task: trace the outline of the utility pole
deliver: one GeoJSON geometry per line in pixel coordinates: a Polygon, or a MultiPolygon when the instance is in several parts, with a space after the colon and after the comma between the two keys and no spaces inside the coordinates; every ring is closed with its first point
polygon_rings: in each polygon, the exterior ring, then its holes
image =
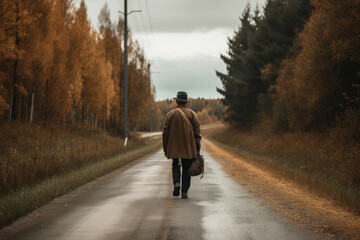
{"type": "Polygon", "coordinates": [[[151,73],[150,69],[151,65],[152,64],[148,63],[148,69],[149,79],[150,95],[150,132],[152,132],[152,90],[151,77],[151,73]]]}
{"type": "Polygon", "coordinates": [[[124,128],[125,146],[127,141],[128,135],[128,87],[127,71],[128,59],[128,52],[127,47],[128,49],[127,42],[128,33],[127,20],[127,15],[128,17],[127,8],[127,0],[124,0],[124,128]]]}
{"type": "Polygon", "coordinates": [[[161,73],[159,72],[151,72],[150,69],[151,65],[152,64],[148,63],[148,73],[149,77],[150,93],[150,131],[151,133],[153,128],[152,125],[152,99],[153,101],[152,96],[153,92],[152,91],[151,74],[154,73],[161,73]]]}
{"type": "Polygon", "coordinates": [[[128,80],[127,76],[128,60],[128,45],[127,47],[128,34],[127,19],[128,15],[129,15],[134,12],[141,12],[141,10],[135,10],[128,13],[127,4],[127,0],[124,0],[124,13],[120,11],[118,11],[124,15],[124,134],[125,140],[124,144],[126,147],[128,136],[128,80]]]}

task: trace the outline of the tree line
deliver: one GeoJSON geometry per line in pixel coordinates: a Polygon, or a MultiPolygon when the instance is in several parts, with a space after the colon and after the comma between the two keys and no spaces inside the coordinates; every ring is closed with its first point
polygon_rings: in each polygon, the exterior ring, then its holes
{"type": "MultiPolygon", "coordinates": [[[[123,126],[123,39],[124,26],[122,16],[115,22],[111,22],[110,13],[106,3],[99,15],[99,25],[97,30],[89,23],[85,1],[81,0],[80,6],[76,7],[72,0],[2,0],[0,4],[0,117],[1,121],[10,120],[28,120],[32,117],[35,122],[43,124],[56,123],[89,123],[116,133],[121,133],[123,126]]],[[[148,125],[149,117],[142,117],[143,112],[149,109],[150,102],[154,102],[149,75],[149,62],[145,59],[143,51],[137,42],[131,36],[130,30],[128,53],[129,59],[128,70],[129,128],[133,129],[148,125]]]]}
{"type": "Polygon", "coordinates": [[[240,18],[241,24],[234,36],[228,39],[228,54],[220,56],[227,66],[226,72],[215,72],[221,80],[224,88],[218,90],[224,97],[223,102],[227,107],[225,118],[230,122],[239,123],[244,127],[250,127],[264,119],[270,119],[272,131],[278,133],[292,131],[312,131],[326,128],[332,125],[340,119],[347,119],[349,124],[360,126],[360,14],[360,1],[314,0],[268,0],[262,12],[257,6],[253,11],[249,3],[240,18]]]}
{"type": "MultiPolygon", "coordinates": [[[[187,105],[188,107],[198,114],[200,124],[207,124],[221,120],[223,118],[224,106],[220,99],[210,99],[198,98],[196,99],[190,99],[190,101],[187,105]]],[[[160,120],[159,130],[162,126],[162,123],[166,115],[170,110],[174,109],[177,105],[175,100],[168,99],[166,100],[156,102],[157,114],[158,115],[157,119],[160,120]]]]}

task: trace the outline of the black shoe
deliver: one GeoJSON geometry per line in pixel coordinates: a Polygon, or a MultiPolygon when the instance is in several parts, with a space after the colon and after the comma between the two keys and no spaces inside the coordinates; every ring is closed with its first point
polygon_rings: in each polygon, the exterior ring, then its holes
{"type": "Polygon", "coordinates": [[[180,194],[180,186],[176,185],[174,187],[173,196],[179,196],[180,194]]]}
{"type": "Polygon", "coordinates": [[[186,192],[182,192],[182,194],[181,198],[184,199],[188,199],[188,196],[186,192]]]}

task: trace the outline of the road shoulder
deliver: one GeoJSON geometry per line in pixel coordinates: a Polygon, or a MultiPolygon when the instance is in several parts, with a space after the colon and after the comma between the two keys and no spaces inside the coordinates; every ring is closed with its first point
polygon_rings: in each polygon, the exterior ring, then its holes
{"type": "Polygon", "coordinates": [[[300,186],[294,183],[288,182],[280,178],[269,172],[262,170],[246,161],[245,159],[235,154],[221,148],[214,143],[206,139],[205,142],[206,149],[215,159],[221,163],[225,171],[250,192],[254,196],[263,200],[263,203],[268,206],[273,210],[288,218],[293,222],[299,225],[303,228],[318,233],[323,233],[329,238],[354,239],[360,239],[360,218],[336,206],[329,200],[316,196],[300,186]]]}
{"type": "Polygon", "coordinates": [[[41,182],[33,186],[26,187],[19,191],[4,196],[0,198],[0,226],[7,226],[20,217],[25,215],[32,211],[36,213],[38,208],[55,199],[55,201],[61,196],[68,193],[73,194],[73,190],[89,182],[92,184],[93,180],[124,167],[134,161],[159,149],[161,145],[160,141],[156,140],[134,149],[128,151],[107,159],[103,159],[66,173],[41,182]]]}

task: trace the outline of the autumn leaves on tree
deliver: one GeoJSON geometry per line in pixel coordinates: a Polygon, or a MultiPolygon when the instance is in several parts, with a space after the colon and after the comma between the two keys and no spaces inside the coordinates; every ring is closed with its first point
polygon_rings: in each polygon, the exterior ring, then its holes
{"type": "MultiPolygon", "coordinates": [[[[39,123],[59,122],[63,123],[76,122],[88,122],[100,127],[120,133],[123,125],[123,19],[119,18],[117,23],[111,22],[109,8],[105,5],[99,16],[99,32],[92,27],[88,19],[86,4],[82,0],[80,6],[75,8],[72,0],[3,0],[0,4],[0,113],[2,119],[23,120],[29,119],[32,103],[31,99],[34,94],[33,115],[35,121],[39,123]]],[[[148,125],[149,117],[140,117],[149,107],[150,101],[154,101],[149,80],[148,63],[138,43],[129,36],[129,128],[143,128],[148,125]]]]}
{"type": "Polygon", "coordinates": [[[241,26],[234,36],[228,40],[229,50],[227,55],[221,57],[227,66],[226,73],[216,72],[223,84],[223,89],[217,89],[225,97],[223,101],[228,106],[227,119],[233,122],[239,122],[244,127],[255,125],[260,120],[267,119],[271,120],[272,130],[277,133],[292,131],[309,131],[331,126],[337,120],[348,114],[352,116],[352,123],[360,127],[359,109],[360,105],[360,44],[360,14],[360,1],[312,0],[268,0],[260,17],[258,9],[252,13],[249,5],[245,10],[241,18],[241,26]]]}

